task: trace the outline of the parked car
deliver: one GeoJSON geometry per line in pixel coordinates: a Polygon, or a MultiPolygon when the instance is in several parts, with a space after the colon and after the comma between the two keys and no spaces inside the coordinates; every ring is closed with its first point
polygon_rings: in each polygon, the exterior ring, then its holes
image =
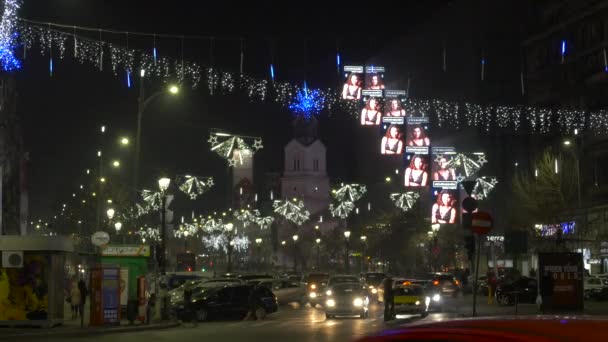
{"type": "Polygon", "coordinates": [[[358,282],[347,282],[335,281],[330,285],[328,284],[325,303],[324,307],[326,312],[326,318],[329,319],[337,316],[338,315],[357,315],[361,318],[366,318],[368,314],[369,299],[367,295],[367,289],[358,282]]]}
{"type": "Polygon", "coordinates": [[[516,301],[519,303],[528,303],[532,304],[536,302],[537,292],[537,280],[532,278],[522,277],[520,279],[510,282],[498,283],[496,291],[496,299],[499,305],[513,305],[516,301]]]}
{"type": "Polygon", "coordinates": [[[604,290],[604,287],[606,287],[603,282],[603,279],[599,277],[584,277],[584,295],[585,299],[600,299],[604,290]]]}
{"type": "MultiPolygon", "coordinates": [[[[210,319],[223,317],[228,318],[237,318],[241,319],[246,315],[249,310],[249,296],[255,285],[228,285],[223,287],[216,287],[204,290],[193,294],[193,308],[197,321],[205,321],[210,319]]],[[[256,313],[257,316],[273,313],[278,310],[278,306],[276,297],[269,289],[265,289],[264,295],[259,302],[259,313],[256,313]]],[[[185,319],[184,302],[182,301],[175,306],[176,316],[180,319],[185,319]]]]}
{"type": "Polygon", "coordinates": [[[205,289],[208,289],[216,287],[221,287],[226,285],[235,284],[242,284],[242,281],[240,279],[232,278],[215,278],[213,279],[198,280],[192,281],[188,281],[176,288],[171,290],[168,292],[170,299],[171,304],[174,305],[179,302],[184,300],[183,299],[184,288],[187,283],[191,287],[193,294],[200,292],[205,289]]]}
{"type": "Polygon", "coordinates": [[[168,290],[174,289],[182,285],[188,281],[198,281],[207,279],[211,278],[206,275],[201,274],[193,272],[175,272],[173,273],[169,273],[165,276],[164,280],[166,283],[168,290]]]}
{"type": "Polygon", "coordinates": [[[325,273],[310,273],[305,279],[304,285],[306,286],[306,295],[310,303],[313,307],[317,304],[321,303],[320,299],[322,296],[322,291],[326,286],[329,278],[329,274],[325,273]]]}
{"type": "Polygon", "coordinates": [[[431,302],[431,297],[426,295],[424,287],[420,285],[410,283],[407,285],[398,285],[394,290],[394,301],[396,314],[404,313],[421,315],[423,318],[427,316],[431,302]]]}
{"type": "Polygon", "coordinates": [[[291,303],[296,302],[303,304],[307,302],[306,294],[306,290],[302,283],[298,282],[291,281],[287,279],[279,279],[277,280],[261,280],[257,285],[263,286],[271,290],[275,295],[277,299],[279,305],[283,305],[291,303]]]}
{"type": "Polygon", "coordinates": [[[242,275],[238,275],[237,278],[243,280],[241,281],[248,282],[249,280],[258,279],[274,279],[274,276],[269,274],[244,274],[242,275]]]}

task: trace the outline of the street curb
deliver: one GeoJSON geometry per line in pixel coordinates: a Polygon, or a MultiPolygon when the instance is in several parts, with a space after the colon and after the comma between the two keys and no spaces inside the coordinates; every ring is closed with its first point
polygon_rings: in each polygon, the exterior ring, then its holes
{"type": "MultiPolygon", "coordinates": [[[[61,331],[60,328],[51,328],[42,330],[35,332],[28,332],[13,334],[1,334],[0,336],[0,340],[19,338],[46,338],[69,337],[83,337],[93,335],[101,335],[117,333],[135,332],[168,329],[180,326],[181,322],[172,322],[165,324],[139,325],[137,326],[125,326],[105,328],[81,328],[71,329],[67,331],[61,331]]],[[[0,328],[0,333],[3,331],[0,328]]]]}

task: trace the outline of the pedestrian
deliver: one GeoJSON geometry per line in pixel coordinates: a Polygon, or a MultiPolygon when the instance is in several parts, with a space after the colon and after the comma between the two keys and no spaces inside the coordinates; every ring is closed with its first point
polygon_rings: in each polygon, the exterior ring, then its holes
{"type": "Polygon", "coordinates": [[[79,311],[81,304],[81,295],[80,291],[76,282],[74,281],[72,284],[70,292],[70,301],[71,305],[72,319],[76,319],[78,317],[79,311]]]}
{"type": "Polygon", "coordinates": [[[149,297],[146,308],[146,324],[150,324],[153,312],[155,312],[156,298],[156,294],[154,293],[152,293],[149,297]]]}
{"type": "Polygon", "coordinates": [[[81,278],[78,283],[78,288],[80,292],[80,296],[81,298],[79,310],[82,318],[83,316],[84,318],[84,308],[86,304],[86,300],[88,295],[88,290],[85,283],[84,279],[81,278]]]}
{"type": "Polygon", "coordinates": [[[186,282],[184,286],[184,291],[183,295],[184,299],[184,311],[185,317],[189,317],[187,318],[192,322],[194,326],[198,326],[198,322],[195,314],[195,310],[193,306],[193,301],[192,297],[193,293],[191,285],[189,282],[186,282]]]}
{"type": "Polygon", "coordinates": [[[497,285],[497,279],[493,272],[489,271],[487,275],[488,287],[488,304],[493,304],[493,300],[497,285]]]}
{"type": "Polygon", "coordinates": [[[394,315],[394,303],[393,282],[392,278],[389,276],[383,280],[383,289],[384,311],[384,320],[385,322],[393,319],[394,315]]]}
{"type": "Polygon", "coordinates": [[[260,320],[264,319],[263,314],[261,317],[257,317],[261,315],[257,315],[257,311],[260,306],[260,302],[263,295],[264,288],[260,285],[255,285],[252,289],[249,295],[248,300],[248,312],[244,320],[253,320],[260,319],[260,320]]]}

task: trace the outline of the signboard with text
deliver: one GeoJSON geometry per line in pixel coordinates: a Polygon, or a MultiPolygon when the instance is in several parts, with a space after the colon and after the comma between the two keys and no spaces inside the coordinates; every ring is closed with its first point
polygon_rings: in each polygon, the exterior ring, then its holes
{"type": "Polygon", "coordinates": [[[583,310],[584,305],[583,278],[584,270],[582,253],[539,253],[538,262],[539,262],[540,288],[542,299],[542,307],[543,312],[554,312],[576,310],[583,310]]]}
{"type": "Polygon", "coordinates": [[[150,245],[130,246],[112,246],[110,245],[102,250],[102,256],[121,256],[144,257],[150,257],[150,245]]]}

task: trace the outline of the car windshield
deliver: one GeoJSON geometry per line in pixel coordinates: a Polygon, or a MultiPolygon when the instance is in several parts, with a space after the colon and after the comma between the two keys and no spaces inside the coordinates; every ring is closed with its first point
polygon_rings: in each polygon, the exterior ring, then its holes
{"type": "Polygon", "coordinates": [[[366,283],[370,285],[379,285],[386,276],[384,273],[366,273],[365,276],[366,283]]]}
{"type": "Polygon", "coordinates": [[[307,278],[307,283],[310,284],[316,284],[325,283],[328,281],[329,277],[329,275],[325,274],[310,274],[307,278]]]}
{"type": "Polygon", "coordinates": [[[333,284],[348,283],[358,283],[360,282],[358,278],[357,277],[349,276],[336,276],[338,277],[334,277],[330,278],[329,282],[333,285],[333,284]]]}
{"type": "Polygon", "coordinates": [[[396,296],[418,296],[423,295],[424,291],[422,287],[416,286],[413,287],[409,286],[404,286],[400,287],[396,287],[394,294],[396,296]]]}
{"type": "Polygon", "coordinates": [[[332,287],[332,293],[335,295],[360,295],[364,290],[361,285],[353,283],[349,283],[345,284],[341,284],[333,286],[332,287]]]}

